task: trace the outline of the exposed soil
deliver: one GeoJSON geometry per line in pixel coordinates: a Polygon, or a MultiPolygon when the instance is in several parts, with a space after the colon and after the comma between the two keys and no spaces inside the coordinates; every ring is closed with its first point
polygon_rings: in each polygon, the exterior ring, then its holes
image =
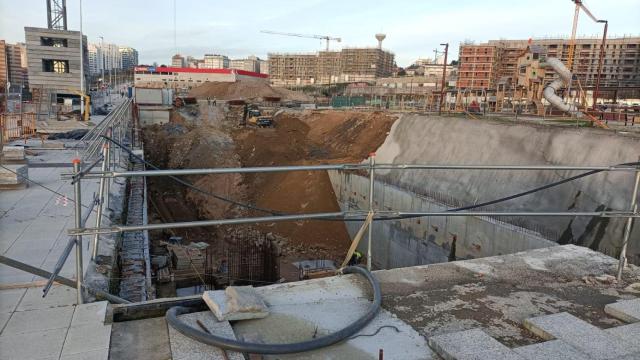
{"type": "Polygon", "coordinates": [[[267,97],[277,97],[284,101],[295,101],[308,102],[314,100],[303,93],[289,90],[288,89],[271,87],[266,81],[258,80],[243,79],[235,82],[207,82],[200,86],[192,89],[188,95],[194,97],[201,99],[212,98],[224,100],[238,100],[240,99],[249,100],[267,97]]]}
{"type": "MultiPolygon", "coordinates": [[[[360,162],[382,144],[395,118],[381,113],[323,111],[300,114],[283,113],[275,117],[275,128],[234,128],[199,122],[198,126],[170,124],[145,129],[147,158],[162,167],[173,168],[234,167],[360,162]]],[[[239,174],[194,176],[185,178],[200,188],[243,203],[248,203],[280,213],[304,213],[340,211],[327,172],[300,171],[283,173],[239,174]]],[[[326,258],[341,262],[351,241],[343,221],[300,221],[257,224],[257,228],[266,233],[270,232],[286,239],[282,271],[286,280],[293,280],[294,272],[285,264],[302,259],[326,258]]],[[[151,199],[164,215],[174,221],[189,220],[271,215],[262,211],[248,209],[222,201],[177,184],[168,178],[150,178],[151,199]]],[[[183,230],[180,234],[188,241],[205,241],[213,244],[230,232],[228,228],[202,229],[183,230]]]]}

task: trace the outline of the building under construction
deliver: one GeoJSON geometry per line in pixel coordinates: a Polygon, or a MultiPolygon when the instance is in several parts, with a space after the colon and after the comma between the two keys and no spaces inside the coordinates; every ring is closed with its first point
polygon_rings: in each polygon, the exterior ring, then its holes
{"type": "MultiPolygon", "coordinates": [[[[543,109],[541,95],[542,85],[552,82],[558,75],[553,71],[544,71],[543,60],[548,57],[558,58],[565,63],[569,61],[570,39],[535,39],[533,40],[491,40],[483,44],[461,44],[460,49],[460,68],[457,84],[457,103],[461,102],[461,98],[469,94],[485,97],[489,92],[490,97],[489,106],[492,110],[501,111],[502,99],[507,98],[528,100],[530,104],[537,104],[539,114],[543,109]],[[527,87],[534,83],[539,85],[532,88],[527,87]]],[[[574,56],[571,69],[577,81],[576,86],[588,93],[594,89],[600,72],[599,96],[606,98],[614,98],[632,95],[623,93],[637,91],[640,81],[640,37],[607,38],[601,60],[601,38],[588,38],[576,39],[574,56]]]]}
{"type": "Polygon", "coordinates": [[[394,68],[394,53],[378,48],[345,48],[340,51],[324,51],[314,54],[287,54],[269,53],[269,71],[272,84],[280,86],[341,83],[348,82],[373,81],[377,78],[391,75],[394,68]]]}

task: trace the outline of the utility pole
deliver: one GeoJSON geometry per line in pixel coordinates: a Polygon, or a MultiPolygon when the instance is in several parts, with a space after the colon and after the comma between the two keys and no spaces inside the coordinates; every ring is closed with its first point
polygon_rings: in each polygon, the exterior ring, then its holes
{"type": "Polygon", "coordinates": [[[104,47],[104,37],[102,36],[98,36],[101,40],[100,52],[101,56],[101,83],[102,101],[103,105],[105,103],[104,99],[105,93],[104,88],[105,78],[105,74],[104,72],[105,68],[104,47]]]}
{"type": "Polygon", "coordinates": [[[446,70],[447,64],[448,50],[449,44],[447,43],[443,43],[445,44],[440,44],[440,45],[445,47],[444,54],[444,58],[443,71],[441,89],[440,98],[440,102],[438,112],[439,115],[443,114],[442,113],[442,108],[444,100],[445,89],[446,85],[446,70]]]}
{"type": "Polygon", "coordinates": [[[599,58],[597,75],[594,93],[593,94],[593,102],[592,109],[596,111],[596,105],[599,94],[599,89],[604,57],[605,53],[605,46],[608,27],[608,20],[598,20],[597,23],[604,23],[603,37],[601,42],[599,58]]]}
{"type": "Polygon", "coordinates": [[[84,112],[89,110],[85,108],[84,104],[85,98],[84,99],[85,91],[85,85],[84,62],[84,44],[83,39],[82,16],[82,0],[80,0],[80,91],[82,95],[80,101],[80,115],[83,120],[84,118],[84,112]]]}

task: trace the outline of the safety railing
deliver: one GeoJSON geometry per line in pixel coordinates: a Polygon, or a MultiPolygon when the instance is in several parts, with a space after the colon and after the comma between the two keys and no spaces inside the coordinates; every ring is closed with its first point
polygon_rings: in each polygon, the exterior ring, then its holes
{"type": "MultiPolygon", "coordinates": [[[[592,217],[627,218],[617,276],[621,278],[626,259],[626,252],[634,218],[640,217],[637,204],[640,179],[640,162],[606,166],[502,165],[455,165],[433,164],[375,164],[375,154],[371,154],[367,163],[296,166],[279,166],[232,168],[178,169],[134,171],[118,171],[108,165],[99,171],[89,171],[81,172],[80,167],[74,167],[74,172],[62,174],[63,179],[72,180],[75,186],[77,199],[80,200],[80,183],[82,179],[100,179],[99,194],[104,194],[110,179],[123,178],[168,176],[184,185],[194,187],[193,185],[176,177],[180,176],[239,173],[268,173],[298,171],[324,171],[329,170],[352,171],[368,171],[369,182],[368,209],[320,213],[288,214],[258,208],[229,199],[229,202],[268,212],[268,216],[222,219],[136,225],[114,225],[102,228],[99,216],[95,227],[84,227],[80,215],[81,208],[76,204],[76,227],[69,230],[69,234],[77,238],[76,244],[81,244],[81,236],[93,236],[93,250],[94,258],[99,244],[99,235],[134,231],[172,229],[205,226],[310,220],[364,221],[364,224],[354,239],[354,249],[367,228],[367,268],[372,269],[372,246],[373,236],[370,224],[374,221],[396,220],[422,217],[481,216],[499,217],[504,216],[515,217],[592,217]],[[408,171],[415,170],[487,170],[510,171],[585,171],[585,172],[530,190],[492,201],[441,211],[386,210],[376,209],[373,200],[376,170],[408,171]],[[524,196],[601,172],[629,172],[635,175],[629,210],[583,211],[578,212],[566,211],[469,211],[478,208],[524,196]]],[[[132,156],[137,157],[131,150],[124,148],[120,142],[103,137],[103,155],[107,160],[113,143],[132,156]]],[[[98,212],[103,204],[102,200],[98,204],[98,212]]],[[[54,270],[52,278],[57,274],[54,270]]]]}

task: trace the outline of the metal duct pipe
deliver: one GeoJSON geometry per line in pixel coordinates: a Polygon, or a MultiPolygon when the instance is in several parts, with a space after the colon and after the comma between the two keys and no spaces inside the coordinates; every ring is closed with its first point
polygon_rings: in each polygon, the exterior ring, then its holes
{"type": "Polygon", "coordinates": [[[546,64],[550,66],[561,77],[553,81],[545,87],[543,94],[544,98],[548,101],[555,107],[561,110],[577,117],[582,117],[582,114],[575,105],[565,103],[563,99],[556,94],[559,89],[571,82],[572,74],[558,58],[550,57],[546,59],[546,64]]]}

